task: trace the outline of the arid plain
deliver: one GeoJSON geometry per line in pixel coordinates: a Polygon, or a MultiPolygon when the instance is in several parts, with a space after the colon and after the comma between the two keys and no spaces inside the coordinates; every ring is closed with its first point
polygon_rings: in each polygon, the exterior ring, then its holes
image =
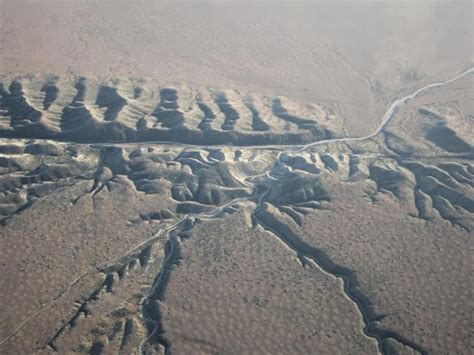
{"type": "Polygon", "coordinates": [[[471,354],[473,329],[474,127],[473,11],[471,2],[255,2],[74,2],[0,1],[0,294],[0,354],[25,354],[471,354]]]}

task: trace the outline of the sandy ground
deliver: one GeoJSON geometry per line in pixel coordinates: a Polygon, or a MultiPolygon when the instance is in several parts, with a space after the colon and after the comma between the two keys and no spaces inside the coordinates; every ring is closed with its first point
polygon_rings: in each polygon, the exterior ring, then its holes
{"type": "Polygon", "coordinates": [[[472,2],[351,2],[259,3],[10,1],[0,1],[0,257],[0,296],[6,311],[0,312],[0,353],[135,354],[192,353],[299,353],[422,354],[469,353],[472,336],[472,261],[474,214],[473,73],[452,82],[425,90],[399,106],[389,122],[376,129],[391,102],[428,84],[452,78],[472,65],[472,2]],[[304,145],[272,146],[259,135],[254,147],[235,147],[227,136],[257,136],[255,112],[268,124],[268,136],[326,128],[336,137],[346,134],[363,136],[363,140],[331,139],[304,145]],[[218,146],[183,145],[183,131],[193,140],[209,131],[227,141],[218,146]],[[171,142],[138,143],[137,132],[157,133],[157,127],[175,135],[171,142]],[[44,87],[47,72],[60,76],[44,87]],[[79,144],[77,132],[94,139],[79,144]]]}

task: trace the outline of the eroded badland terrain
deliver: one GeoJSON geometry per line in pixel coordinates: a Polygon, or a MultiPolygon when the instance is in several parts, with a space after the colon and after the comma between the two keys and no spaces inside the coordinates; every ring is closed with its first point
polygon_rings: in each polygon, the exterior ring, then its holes
{"type": "Polygon", "coordinates": [[[390,4],[370,7],[370,13],[389,16],[377,35],[378,20],[362,16],[368,4],[339,9],[355,17],[341,30],[324,25],[336,5],[311,4],[321,24],[299,32],[294,27],[304,9],[281,4],[269,15],[259,3],[240,23],[232,22],[212,39],[208,32],[243,7],[242,3],[215,6],[146,4],[127,18],[127,2],[112,10],[101,1],[89,17],[86,4],[29,3],[37,13],[20,11],[28,3],[1,2],[3,20],[0,83],[0,268],[1,279],[0,354],[410,354],[471,354],[473,329],[474,125],[472,50],[472,26],[463,16],[451,30],[463,38],[456,42],[434,29],[453,25],[438,12],[465,16],[472,4],[401,4],[399,17],[390,4]],[[50,15],[38,23],[44,30],[65,29],[54,44],[46,44],[42,32],[27,31],[43,11],[50,15]],[[266,43],[259,33],[281,35],[286,58],[270,59],[276,42],[266,43]],[[64,65],[50,58],[80,47],[73,41],[85,42],[89,50],[79,51],[64,65]],[[172,28],[160,24],[160,37],[142,21],[159,13],[172,28]],[[368,40],[361,48],[339,46],[342,37],[351,35],[368,40]],[[257,34],[239,50],[240,33],[251,23],[257,34]],[[408,31],[419,29],[429,43],[420,49],[408,31]],[[133,40],[130,21],[142,25],[141,45],[133,40]],[[309,52],[318,54],[315,67],[302,68],[309,52]],[[182,30],[173,45],[162,43],[176,27],[182,30]],[[128,63],[115,65],[117,47],[125,51],[128,63]],[[407,23],[395,37],[393,23],[404,18],[407,23]],[[399,55],[382,60],[382,52],[394,47],[399,55]],[[352,31],[367,19],[366,36],[352,31]],[[279,16],[293,21],[282,21],[283,30],[271,26],[279,16]],[[198,54],[185,51],[182,43],[190,43],[198,54]],[[210,18],[197,26],[196,13],[210,18]],[[179,12],[176,23],[163,16],[179,12]],[[106,11],[117,11],[116,16],[104,18],[106,11]],[[309,32],[325,39],[315,43],[309,32]],[[132,55],[136,44],[144,55],[132,55]],[[20,56],[31,49],[37,57],[20,56]],[[201,46],[212,52],[199,56],[201,46]],[[199,46],[191,39],[203,38],[199,46]],[[155,59],[169,64],[151,64],[155,59]],[[241,78],[234,72],[242,66],[241,78]]]}

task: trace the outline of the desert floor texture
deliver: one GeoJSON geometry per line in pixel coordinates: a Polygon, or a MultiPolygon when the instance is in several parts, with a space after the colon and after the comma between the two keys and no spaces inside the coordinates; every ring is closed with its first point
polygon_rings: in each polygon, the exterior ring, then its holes
{"type": "Polygon", "coordinates": [[[469,354],[473,351],[474,108],[473,11],[472,2],[274,2],[30,1],[2,0],[0,4],[0,354],[469,354]]]}

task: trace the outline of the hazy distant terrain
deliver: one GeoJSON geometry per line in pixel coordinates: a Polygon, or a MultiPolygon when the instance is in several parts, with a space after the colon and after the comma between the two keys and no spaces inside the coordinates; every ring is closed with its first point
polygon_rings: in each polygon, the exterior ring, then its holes
{"type": "Polygon", "coordinates": [[[472,263],[474,216],[474,89],[472,7],[471,2],[287,2],[108,2],[0,1],[0,285],[2,304],[0,315],[0,354],[239,354],[243,353],[322,354],[469,354],[473,340],[472,263]]]}
{"type": "Polygon", "coordinates": [[[146,1],[134,2],[92,1],[70,2],[48,1],[3,1],[2,3],[0,60],[3,72],[23,73],[32,72],[101,76],[150,77],[166,81],[184,81],[204,86],[238,89],[245,88],[263,94],[281,95],[336,103],[351,135],[367,133],[375,127],[387,104],[396,96],[433,81],[446,79],[453,73],[467,68],[473,61],[472,24],[472,2],[448,1],[433,2],[385,1],[377,2],[353,1],[345,3],[320,1],[291,3],[263,1],[255,3],[241,2],[158,2],[146,1]]]}

